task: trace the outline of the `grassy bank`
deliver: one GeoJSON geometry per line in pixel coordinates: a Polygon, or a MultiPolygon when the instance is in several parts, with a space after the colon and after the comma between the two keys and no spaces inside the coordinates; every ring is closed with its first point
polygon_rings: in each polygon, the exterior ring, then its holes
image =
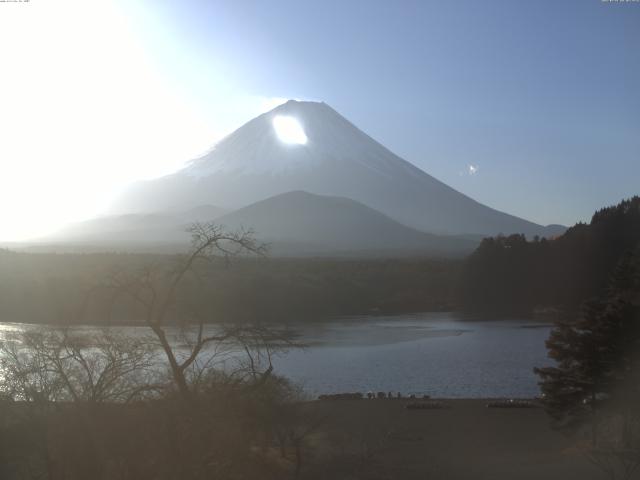
{"type": "Polygon", "coordinates": [[[327,449],[334,445],[350,445],[345,456],[343,468],[351,467],[354,478],[453,479],[495,480],[504,479],[565,479],[578,478],[586,480],[604,478],[573,445],[570,440],[551,428],[549,420],[542,408],[511,409],[503,408],[487,408],[487,400],[473,399],[444,401],[449,408],[426,410],[409,410],[404,407],[409,401],[396,400],[324,401],[313,402],[308,407],[325,420],[320,445],[327,449]]]}
{"type": "Polygon", "coordinates": [[[160,478],[208,478],[204,472],[217,472],[217,478],[270,479],[284,478],[319,479],[333,478],[373,480],[392,479],[554,480],[579,478],[585,480],[606,478],[580,453],[574,442],[552,429],[543,408],[511,409],[486,407],[487,400],[444,400],[448,408],[425,410],[406,410],[407,400],[360,400],[314,401],[286,407],[286,411],[252,400],[236,398],[232,401],[214,396],[204,405],[194,404],[190,414],[172,402],[126,405],[58,405],[56,409],[34,415],[28,413],[29,407],[16,404],[2,409],[2,478],[25,478],[25,462],[37,467],[39,458],[47,459],[43,478],[153,478],[161,470],[160,478]],[[180,426],[192,425],[194,417],[213,427],[180,433],[180,426]],[[210,464],[204,471],[196,468],[204,452],[211,452],[210,464]],[[14,423],[11,417],[24,416],[24,423],[14,423]],[[97,471],[97,465],[108,466],[97,471]]]}

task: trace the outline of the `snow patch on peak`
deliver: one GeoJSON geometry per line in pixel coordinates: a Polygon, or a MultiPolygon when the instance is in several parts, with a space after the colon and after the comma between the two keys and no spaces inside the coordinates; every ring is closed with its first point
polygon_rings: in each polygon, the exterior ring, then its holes
{"type": "Polygon", "coordinates": [[[307,137],[299,122],[297,121],[295,117],[280,115],[278,115],[273,118],[273,126],[280,140],[285,143],[294,144],[307,144],[307,137]]]}
{"type": "Polygon", "coordinates": [[[289,100],[289,101],[253,119],[222,140],[207,154],[191,163],[181,172],[191,177],[201,178],[220,173],[250,174],[263,175],[279,175],[301,169],[310,169],[327,164],[356,163],[366,167],[383,176],[391,176],[401,163],[403,169],[405,162],[356,127],[327,104],[323,102],[289,100]],[[287,117],[291,119],[289,127],[299,129],[296,133],[298,141],[284,142],[273,125],[278,117],[287,117]]]}

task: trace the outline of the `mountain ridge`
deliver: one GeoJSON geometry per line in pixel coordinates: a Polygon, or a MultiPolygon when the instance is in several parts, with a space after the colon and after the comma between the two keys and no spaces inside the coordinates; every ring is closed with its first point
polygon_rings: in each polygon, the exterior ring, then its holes
{"type": "Polygon", "coordinates": [[[422,232],[403,225],[375,210],[354,200],[344,197],[318,195],[303,191],[291,191],[257,202],[218,218],[216,222],[231,230],[252,229],[258,239],[271,244],[271,252],[279,256],[296,256],[301,254],[326,255],[352,255],[358,252],[371,254],[401,256],[413,254],[419,255],[458,256],[471,252],[478,244],[479,240],[451,237],[443,237],[422,232]]]}
{"type": "Polygon", "coordinates": [[[112,211],[122,213],[147,211],[153,207],[157,209],[188,208],[198,204],[216,204],[234,210],[282,193],[299,190],[321,195],[351,198],[380,212],[406,226],[429,233],[458,235],[463,234],[490,235],[516,233],[545,236],[557,235],[558,229],[545,227],[483,205],[448,186],[392,152],[354,125],[325,103],[290,101],[251,120],[221,141],[209,152],[174,174],[135,185],[113,205],[112,211]],[[278,114],[297,118],[309,140],[305,145],[288,145],[279,140],[273,126],[273,120],[278,114]]]}
{"type": "Polygon", "coordinates": [[[393,257],[420,256],[459,257],[469,253],[479,244],[481,238],[448,237],[433,235],[407,227],[369,207],[349,198],[317,195],[302,191],[293,191],[270,197],[232,212],[222,214],[219,208],[208,205],[185,211],[172,213],[130,214],[107,216],[73,224],[39,242],[41,249],[56,251],[70,247],[79,250],[90,247],[123,251],[142,251],[146,246],[154,251],[177,252],[187,247],[190,237],[187,228],[194,222],[215,222],[230,231],[251,230],[258,241],[269,245],[269,254],[276,257],[393,257]]]}

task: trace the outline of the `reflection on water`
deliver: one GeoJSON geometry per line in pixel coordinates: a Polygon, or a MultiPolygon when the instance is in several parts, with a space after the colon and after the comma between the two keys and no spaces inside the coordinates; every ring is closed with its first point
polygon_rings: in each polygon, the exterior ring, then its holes
{"type": "MultiPolygon", "coordinates": [[[[352,391],[388,391],[442,397],[531,397],[539,394],[537,379],[532,370],[534,366],[550,365],[544,343],[549,334],[550,326],[526,320],[505,320],[495,321],[466,319],[452,313],[427,313],[414,315],[378,316],[353,318],[295,326],[306,348],[283,353],[274,359],[275,371],[301,384],[310,395],[352,391]]],[[[16,324],[0,324],[0,337],[28,328],[42,328],[16,324]]],[[[142,327],[118,327],[119,332],[138,336],[149,335],[149,329],[142,327]]],[[[94,327],[78,327],[88,332],[99,330],[94,327]]]]}
{"type": "Polygon", "coordinates": [[[388,391],[445,397],[531,397],[539,394],[537,379],[532,370],[534,366],[550,365],[544,343],[551,327],[526,320],[493,321],[464,319],[452,313],[426,313],[428,314],[362,318],[305,327],[301,331],[303,341],[311,345],[302,351],[293,351],[275,360],[276,370],[302,384],[310,394],[355,391],[388,391]]]}

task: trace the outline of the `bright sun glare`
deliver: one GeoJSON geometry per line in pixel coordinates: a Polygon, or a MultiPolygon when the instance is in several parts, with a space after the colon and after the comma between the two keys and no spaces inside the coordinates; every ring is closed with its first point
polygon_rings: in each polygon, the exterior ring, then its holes
{"type": "Polygon", "coordinates": [[[295,118],[287,116],[275,116],[273,120],[273,125],[277,135],[282,142],[292,144],[307,144],[307,137],[301,125],[295,118]]]}
{"type": "Polygon", "coordinates": [[[114,191],[133,180],[167,173],[175,169],[193,154],[184,146],[200,144],[198,138],[210,138],[209,125],[180,100],[168,86],[160,81],[133,34],[127,19],[114,4],[100,2],[89,5],[81,1],[34,3],[33,8],[4,8],[0,20],[0,50],[7,73],[0,78],[0,130],[3,138],[0,144],[0,216],[4,219],[0,228],[0,241],[23,239],[44,234],[68,222],[95,215],[107,205],[114,191]]]}
{"type": "Polygon", "coordinates": [[[81,0],[66,0],[62,2],[32,2],[28,4],[3,4],[0,16],[0,56],[4,70],[0,80],[0,228],[0,241],[23,240],[50,233],[66,223],[92,217],[104,212],[113,198],[131,182],[171,173],[202,152],[239,122],[275,107],[286,99],[242,95],[214,76],[215,90],[223,91],[231,100],[218,111],[208,112],[191,100],[154,62],[135,15],[144,17],[145,11],[127,8],[135,2],[88,2],[81,0]],[[228,114],[233,104],[233,112],[247,112],[236,117],[228,114]]]}

